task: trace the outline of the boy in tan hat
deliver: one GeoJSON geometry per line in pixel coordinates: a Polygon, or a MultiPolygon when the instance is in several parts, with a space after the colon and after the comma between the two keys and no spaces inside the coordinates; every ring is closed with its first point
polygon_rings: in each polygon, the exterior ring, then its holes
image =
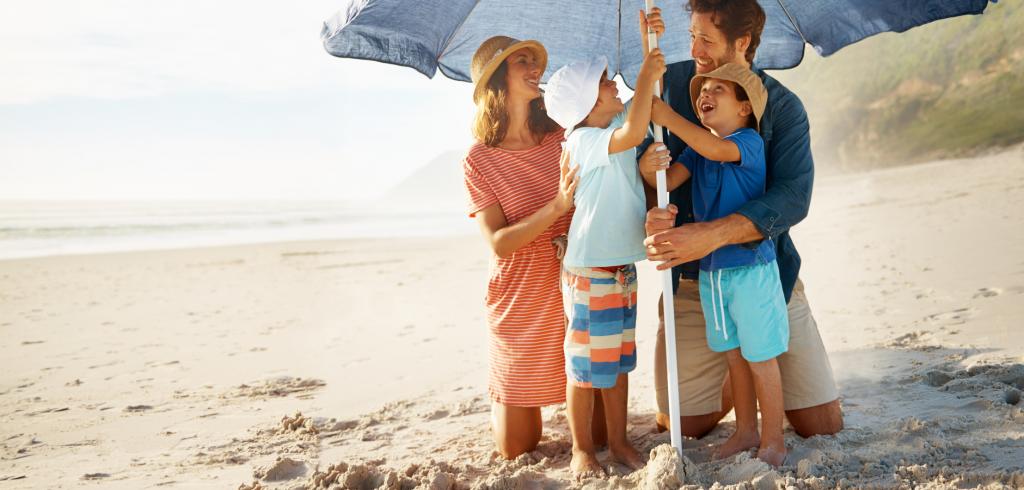
{"type": "MultiPolygon", "coordinates": [[[[776,357],[788,350],[789,324],[773,242],[767,240],[719,248],[700,260],[699,286],[708,346],[712,351],[725,353],[728,361],[736,414],[736,432],[718,448],[718,457],[727,457],[754,447],[758,447],[758,458],[774,466],[782,465],[787,453],[781,429],[783,414],[781,379],[776,357]],[[762,414],[761,432],[757,426],[757,406],[762,414]]],[[[766,105],[767,93],[759,77],[748,69],[737,64],[726,64],[707,74],[694,76],[690,86],[691,102],[702,123],[710,132],[697,126],[675,113],[666,103],[656,100],[652,110],[652,120],[666,127],[689,145],[675,164],[667,167],[666,175],[670,191],[692,177],[694,214],[697,221],[710,221],[732,214],[748,201],[763,195],[765,188],[766,168],[764,142],[757,130],[766,105]]],[[[641,166],[641,173],[648,184],[655,185],[655,173],[668,164],[647,160],[641,166]]]]}

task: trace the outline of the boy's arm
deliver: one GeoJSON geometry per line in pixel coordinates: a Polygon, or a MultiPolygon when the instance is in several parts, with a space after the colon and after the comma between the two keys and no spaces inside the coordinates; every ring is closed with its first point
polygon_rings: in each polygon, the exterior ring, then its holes
{"type": "Polygon", "coordinates": [[[685,142],[699,154],[709,160],[721,162],[735,162],[740,160],[741,156],[738,146],[732,142],[716,136],[706,129],[696,125],[673,111],[670,106],[659,99],[654,101],[652,112],[652,119],[657,123],[667,128],[674,134],[685,142]]]}
{"type": "Polygon", "coordinates": [[[666,171],[667,190],[670,192],[676,189],[683,183],[691,177],[691,172],[684,165],[676,163],[678,164],[671,165],[666,171]]]}
{"type": "Polygon", "coordinates": [[[608,154],[614,154],[634,148],[644,141],[651,118],[651,102],[653,98],[653,85],[664,73],[666,69],[664,57],[660,50],[655,49],[646,56],[637,79],[637,88],[632,103],[629,107],[624,125],[613,132],[609,141],[608,154]]]}

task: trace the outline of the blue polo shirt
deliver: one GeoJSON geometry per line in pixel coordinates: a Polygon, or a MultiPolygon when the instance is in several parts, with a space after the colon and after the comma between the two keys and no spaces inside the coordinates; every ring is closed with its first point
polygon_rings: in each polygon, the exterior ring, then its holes
{"type": "MultiPolygon", "coordinates": [[[[696,221],[702,222],[715,220],[735,213],[747,202],[762,197],[765,191],[766,169],[764,141],[754,129],[742,128],[723,139],[736,143],[742,158],[736,162],[721,162],[708,160],[689,147],[685,149],[676,163],[684,165],[690,172],[693,201],[693,210],[696,221]]],[[[775,260],[775,248],[770,239],[764,239],[755,247],[731,245],[720,248],[700,260],[700,270],[709,271],[767,263],[775,260]]]]}

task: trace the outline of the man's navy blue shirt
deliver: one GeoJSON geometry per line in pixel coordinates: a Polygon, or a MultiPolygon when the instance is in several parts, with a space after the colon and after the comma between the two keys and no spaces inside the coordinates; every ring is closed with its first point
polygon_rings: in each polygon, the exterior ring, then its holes
{"type": "MultiPolygon", "coordinates": [[[[773,78],[755,68],[754,72],[760,76],[768,93],[767,107],[760,123],[760,133],[765,143],[766,169],[766,192],[760,197],[749,201],[736,212],[751,220],[761,234],[775,243],[777,260],[785,299],[789,300],[799,272],[801,260],[788,230],[804,219],[808,211],[812,193],[814,170],[810,146],[809,125],[805,109],[798,97],[773,78]]],[[[663,98],[678,114],[699,125],[699,120],[693,112],[689,92],[690,81],[695,73],[695,62],[689,60],[668,65],[664,80],[663,98]]],[[[675,226],[694,222],[692,186],[688,180],[670,194],[670,201],[679,208],[675,226]]],[[[680,276],[691,279],[698,279],[699,260],[673,267],[673,283],[677,285],[680,276]]],[[[666,131],[665,143],[669,150],[673,161],[677,160],[687,147],[685,142],[666,131]]],[[[638,157],[654,139],[648,138],[638,150],[638,157]]],[[[748,245],[756,248],[759,241],[748,245]]]]}

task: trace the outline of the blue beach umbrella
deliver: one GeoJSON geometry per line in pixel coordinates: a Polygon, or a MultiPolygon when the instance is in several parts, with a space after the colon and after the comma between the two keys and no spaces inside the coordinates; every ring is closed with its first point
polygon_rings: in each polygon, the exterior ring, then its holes
{"type": "MultiPolygon", "coordinates": [[[[620,74],[631,88],[644,58],[638,24],[638,10],[651,8],[654,0],[598,0],[562,2],[546,0],[350,0],[346,7],[325,22],[321,35],[326,50],[334,56],[375,61],[410,67],[431,78],[439,71],[454,80],[469,81],[472,56],[483,41],[497,34],[524,40],[531,39],[544,43],[549,55],[544,81],[559,68],[573,61],[604,55],[609,61],[609,76],[620,74]]],[[[983,12],[990,0],[758,0],[768,17],[754,63],[761,69],[787,69],[800,64],[807,43],[825,57],[848,45],[881,32],[899,32],[940,19],[983,12]]],[[[661,47],[669,64],[689,59],[689,15],[682,0],[661,3],[666,32],[660,41],[648,32],[650,47],[661,47]]],[[[671,270],[661,272],[667,358],[670,420],[679,421],[679,396],[677,379],[671,270]]],[[[658,171],[658,206],[664,208],[668,202],[664,171],[658,171]]],[[[681,455],[682,445],[679,424],[671,423],[671,443],[681,455]]],[[[655,125],[654,137],[660,142],[662,131],[655,125]]]]}
{"type": "MultiPolygon", "coordinates": [[[[348,5],[324,23],[321,36],[326,50],[334,56],[375,61],[410,67],[431,78],[439,71],[449,78],[470,82],[470,60],[482,41],[498,33],[519,39],[533,39],[542,42],[550,55],[544,80],[562,66],[576,60],[602,55],[609,60],[609,75],[620,74],[631,88],[643,59],[637,12],[645,7],[644,0],[588,0],[572,1],[522,0],[351,0],[348,5]]],[[[882,32],[899,32],[940,19],[983,12],[990,0],[759,0],[768,17],[754,64],[761,69],[783,69],[795,67],[802,60],[805,44],[811,45],[825,57],[852,43],[882,32]]],[[[685,0],[659,1],[668,31],[659,41],[668,63],[689,59],[689,14],[684,10],[685,0]]]]}

